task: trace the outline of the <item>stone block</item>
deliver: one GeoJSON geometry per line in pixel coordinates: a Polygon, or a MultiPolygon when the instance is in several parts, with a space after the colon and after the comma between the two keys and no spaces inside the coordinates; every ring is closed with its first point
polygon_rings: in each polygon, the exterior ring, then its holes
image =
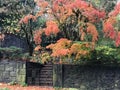
{"type": "Polygon", "coordinates": [[[3,64],[4,65],[0,65],[0,71],[4,71],[5,69],[5,65],[3,64]]]}
{"type": "Polygon", "coordinates": [[[12,77],[16,77],[17,73],[16,75],[16,72],[12,71],[11,73],[10,71],[10,76],[12,77]]]}
{"type": "Polygon", "coordinates": [[[17,66],[17,62],[15,61],[11,61],[10,63],[9,61],[9,66],[15,68],[16,70],[17,66]]]}
{"type": "Polygon", "coordinates": [[[5,67],[5,71],[13,71],[14,69],[14,67],[12,66],[6,65],[5,67]]]}
{"type": "Polygon", "coordinates": [[[10,77],[10,72],[6,71],[5,71],[2,73],[3,77],[8,78],[10,77]]]}
{"type": "Polygon", "coordinates": [[[20,75],[25,75],[26,73],[26,69],[20,69],[19,72],[20,75]]]}
{"type": "Polygon", "coordinates": [[[16,78],[17,77],[12,77],[10,78],[12,83],[12,81],[17,81],[16,78]]]}
{"type": "Polygon", "coordinates": [[[5,65],[9,64],[9,61],[7,60],[1,60],[0,63],[1,65],[5,65]]]}
{"type": "Polygon", "coordinates": [[[26,81],[26,76],[24,75],[19,75],[17,76],[17,80],[20,84],[21,83],[26,81]]]}
{"type": "Polygon", "coordinates": [[[0,73],[0,77],[2,77],[3,76],[1,71],[0,73]]]}
{"type": "Polygon", "coordinates": [[[17,63],[17,68],[22,69],[23,68],[25,63],[21,61],[17,61],[16,65],[17,63]]]}
{"type": "Polygon", "coordinates": [[[25,69],[26,67],[26,63],[23,63],[22,68],[25,69]]]}

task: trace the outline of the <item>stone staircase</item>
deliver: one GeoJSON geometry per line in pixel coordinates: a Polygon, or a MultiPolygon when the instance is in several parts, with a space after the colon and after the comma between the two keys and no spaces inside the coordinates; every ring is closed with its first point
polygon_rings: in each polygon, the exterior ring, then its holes
{"type": "Polygon", "coordinates": [[[52,64],[48,64],[44,65],[41,69],[39,79],[40,80],[39,84],[41,85],[52,86],[53,84],[53,68],[52,64]]]}
{"type": "Polygon", "coordinates": [[[27,70],[26,81],[28,85],[32,85],[47,86],[53,86],[53,65],[50,63],[44,64],[44,65],[36,63],[28,63],[27,68],[27,70]]]}

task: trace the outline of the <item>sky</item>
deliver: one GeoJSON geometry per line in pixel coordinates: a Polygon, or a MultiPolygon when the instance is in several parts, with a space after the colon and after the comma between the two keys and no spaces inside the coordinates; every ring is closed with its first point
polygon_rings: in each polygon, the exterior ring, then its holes
{"type": "Polygon", "coordinates": [[[120,0],[117,0],[117,2],[120,2],[120,0]]]}

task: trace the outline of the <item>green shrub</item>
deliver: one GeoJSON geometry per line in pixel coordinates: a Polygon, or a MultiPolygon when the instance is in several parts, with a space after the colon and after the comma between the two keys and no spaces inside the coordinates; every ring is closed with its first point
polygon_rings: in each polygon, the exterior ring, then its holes
{"type": "Polygon", "coordinates": [[[31,57],[30,58],[29,53],[23,53],[21,48],[18,48],[14,46],[12,46],[10,47],[1,48],[0,46],[0,55],[1,53],[0,58],[5,59],[18,59],[16,60],[20,59],[25,60],[29,60],[31,57]]]}
{"type": "Polygon", "coordinates": [[[115,47],[105,46],[97,46],[93,52],[92,51],[91,58],[91,62],[93,62],[99,64],[119,64],[120,62],[120,56],[119,52],[120,54],[120,49],[115,47]]]}
{"type": "Polygon", "coordinates": [[[10,46],[12,47],[8,47],[2,48],[0,46],[0,52],[2,56],[2,58],[6,58],[5,59],[7,58],[10,59],[16,57],[20,54],[22,53],[22,49],[18,48],[14,46],[10,46]]]}
{"type": "Polygon", "coordinates": [[[101,45],[103,46],[96,46],[94,50],[91,51],[89,57],[84,58],[86,57],[80,59],[80,60],[75,61],[77,62],[71,62],[76,64],[87,65],[85,64],[89,65],[93,65],[93,64],[97,65],[95,64],[99,65],[97,64],[101,65],[99,64],[106,65],[119,65],[120,63],[120,48],[113,47],[105,45],[101,45]]]}

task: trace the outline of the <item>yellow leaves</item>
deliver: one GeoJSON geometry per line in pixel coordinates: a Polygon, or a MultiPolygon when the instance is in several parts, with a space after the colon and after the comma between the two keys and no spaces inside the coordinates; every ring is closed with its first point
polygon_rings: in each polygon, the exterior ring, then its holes
{"type": "Polygon", "coordinates": [[[51,60],[51,56],[49,51],[46,51],[44,47],[42,47],[40,45],[36,46],[36,48],[34,49],[33,58],[32,56],[32,61],[43,63],[43,64],[51,60]]]}
{"type": "Polygon", "coordinates": [[[76,60],[80,59],[82,57],[89,55],[90,51],[92,50],[93,44],[91,43],[86,43],[88,42],[81,44],[77,43],[73,43],[71,47],[70,46],[70,51],[69,52],[70,56],[74,55],[75,59],[76,60]]]}
{"type": "Polygon", "coordinates": [[[75,60],[76,59],[77,60],[81,58],[81,56],[86,56],[90,53],[88,52],[90,51],[82,50],[80,51],[76,54],[75,60]]]}
{"type": "Polygon", "coordinates": [[[54,57],[59,57],[68,55],[69,51],[69,49],[60,49],[55,51],[50,55],[54,57]]]}
{"type": "Polygon", "coordinates": [[[73,56],[75,60],[80,59],[83,55],[83,57],[89,55],[90,52],[93,48],[93,44],[91,43],[86,43],[88,42],[84,43],[79,44],[81,43],[74,43],[71,41],[65,38],[63,38],[59,40],[58,39],[57,43],[49,45],[46,47],[48,49],[49,47],[52,51],[52,52],[51,56],[55,57],[59,57],[63,59],[63,58],[68,57],[68,58],[72,57],[73,59],[73,56]]]}
{"type": "Polygon", "coordinates": [[[52,49],[52,53],[51,56],[58,57],[65,56],[69,53],[69,49],[71,42],[71,41],[64,38],[61,38],[61,39],[56,42],[58,43],[48,45],[46,48],[48,48],[52,49]]]}
{"type": "Polygon", "coordinates": [[[49,61],[50,59],[51,58],[49,53],[48,52],[44,52],[43,54],[42,52],[40,59],[41,57],[41,62],[44,63],[49,61]]]}
{"type": "Polygon", "coordinates": [[[51,44],[45,47],[48,49],[50,48],[51,50],[54,46],[54,44],[51,44]]]}
{"type": "Polygon", "coordinates": [[[74,43],[71,47],[70,50],[70,54],[76,54],[78,51],[79,53],[79,51],[81,48],[81,44],[74,43]]]}

